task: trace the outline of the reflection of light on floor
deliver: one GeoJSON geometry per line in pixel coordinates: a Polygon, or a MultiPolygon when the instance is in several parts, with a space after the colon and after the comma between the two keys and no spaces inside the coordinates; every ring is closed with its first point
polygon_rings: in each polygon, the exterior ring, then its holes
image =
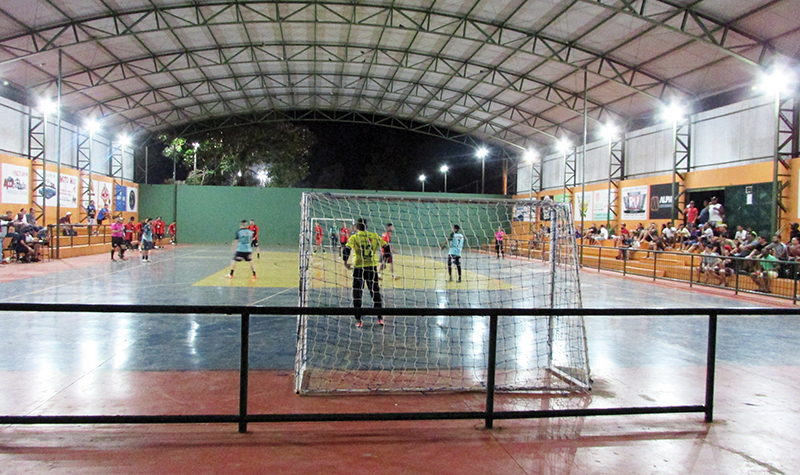
{"type": "Polygon", "coordinates": [[[188,342],[191,349],[191,355],[197,355],[196,340],[197,335],[197,331],[200,325],[194,320],[191,323],[189,332],[188,333],[188,342]]]}
{"type": "Polygon", "coordinates": [[[524,322],[524,326],[522,331],[516,335],[517,339],[517,359],[516,364],[520,367],[525,368],[532,367],[531,363],[534,359],[535,337],[535,333],[531,327],[531,322],[524,322]]]}
{"type": "Polygon", "coordinates": [[[127,350],[132,341],[131,332],[131,325],[130,318],[126,317],[117,317],[118,325],[113,335],[114,355],[113,364],[116,369],[121,369],[126,364],[129,354],[127,350]]]}

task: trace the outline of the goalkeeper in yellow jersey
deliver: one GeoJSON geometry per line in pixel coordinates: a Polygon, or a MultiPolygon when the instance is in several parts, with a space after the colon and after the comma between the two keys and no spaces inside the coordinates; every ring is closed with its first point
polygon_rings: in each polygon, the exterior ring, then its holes
{"type": "MultiPolygon", "coordinates": [[[[354,262],[353,266],[347,261],[349,256],[345,257],[345,266],[349,269],[353,267],[353,306],[361,309],[363,287],[365,282],[373,301],[373,308],[382,308],[382,299],[378,279],[378,266],[382,247],[388,244],[375,233],[366,231],[367,224],[365,220],[359,218],[356,224],[356,233],[351,236],[345,245],[354,252],[354,262]]],[[[360,316],[356,316],[356,327],[361,328],[363,324],[360,316]]],[[[378,323],[384,326],[384,321],[381,315],[378,315],[378,323]]]]}

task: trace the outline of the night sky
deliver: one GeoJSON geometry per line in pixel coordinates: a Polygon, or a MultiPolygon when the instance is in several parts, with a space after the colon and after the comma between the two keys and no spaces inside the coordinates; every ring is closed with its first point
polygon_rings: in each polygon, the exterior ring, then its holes
{"type": "MultiPolygon", "coordinates": [[[[364,180],[364,176],[377,171],[384,178],[379,189],[403,191],[421,191],[420,174],[426,174],[425,192],[442,192],[444,187],[444,176],[439,170],[442,164],[448,163],[447,191],[458,193],[479,193],[481,184],[481,164],[472,147],[440,138],[413,132],[366,124],[335,122],[301,122],[296,124],[310,129],[317,136],[317,142],[308,160],[311,174],[299,185],[305,188],[335,188],[364,190],[371,189],[369,180],[364,180]]],[[[486,160],[485,190],[487,194],[502,194],[502,163],[499,157],[499,150],[490,148],[493,152],[486,160]]],[[[150,147],[148,183],[161,183],[172,177],[172,162],[161,156],[157,147],[150,147]]],[[[177,176],[180,181],[185,178],[187,171],[179,168],[177,176]]],[[[509,190],[513,193],[513,184],[509,183],[509,190]]]]}

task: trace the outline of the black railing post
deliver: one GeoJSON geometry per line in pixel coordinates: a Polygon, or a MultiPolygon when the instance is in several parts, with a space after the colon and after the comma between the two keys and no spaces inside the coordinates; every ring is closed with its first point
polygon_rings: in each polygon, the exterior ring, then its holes
{"type": "Polygon", "coordinates": [[[705,403],[705,422],[709,423],[713,421],[714,391],[716,354],[717,332],[718,315],[715,313],[709,314],[708,333],[708,350],[707,357],[705,403]]]}
{"type": "Polygon", "coordinates": [[[495,388],[496,366],[497,336],[498,324],[498,315],[495,313],[490,314],[489,329],[489,342],[487,370],[486,397],[486,409],[485,428],[489,429],[493,428],[494,415],[494,402],[495,388]]]}
{"type": "Polygon", "coordinates": [[[797,291],[798,283],[797,266],[797,262],[790,263],[791,274],[790,274],[793,281],[793,292],[792,296],[793,304],[797,305],[797,291]]]}
{"type": "Polygon", "coordinates": [[[247,433],[247,422],[246,420],[248,408],[249,361],[249,337],[250,317],[250,313],[243,313],[241,317],[240,370],[239,412],[239,433],[247,433]]]}
{"type": "Polygon", "coordinates": [[[658,250],[654,250],[653,263],[653,281],[657,281],[657,260],[659,252],[658,250]]]}

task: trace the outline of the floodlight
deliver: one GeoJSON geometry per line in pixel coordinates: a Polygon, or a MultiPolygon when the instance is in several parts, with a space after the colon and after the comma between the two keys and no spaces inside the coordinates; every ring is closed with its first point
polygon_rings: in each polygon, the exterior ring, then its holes
{"type": "Polygon", "coordinates": [[[662,116],[664,120],[672,123],[676,123],[684,119],[685,111],[683,107],[679,104],[675,103],[672,103],[664,107],[662,111],[662,116]]]}
{"type": "Polygon", "coordinates": [[[609,141],[613,141],[619,137],[619,131],[616,125],[612,123],[608,123],[601,128],[601,134],[603,138],[609,141]]]}
{"type": "Polygon", "coordinates": [[[423,174],[421,175],[420,175],[418,179],[423,182],[426,180],[426,176],[423,174]]]}
{"type": "Polygon", "coordinates": [[[192,145],[195,151],[200,147],[200,144],[198,142],[194,142],[192,145]]]}
{"type": "Polygon", "coordinates": [[[100,124],[97,120],[91,119],[85,123],[85,128],[87,129],[90,134],[94,134],[98,132],[101,128],[100,124]]]}
{"type": "Polygon", "coordinates": [[[50,115],[57,111],[57,106],[52,100],[48,98],[44,98],[39,101],[39,105],[38,107],[41,112],[45,115],[50,115]]]}
{"type": "Polygon", "coordinates": [[[130,137],[126,135],[122,135],[118,137],[118,142],[120,143],[121,147],[125,147],[129,145],[131,141],[130,137]]]}
{"type": "Polygon", "coordinates": [[[769,73],[762,74],[758,88],[772,94],[778,94],[790,91],[790,84],[793,83],[793,79],[790,74],[780,67],[776,67],[769,73]]]}
{"type": "Polygon", "coordinates": [[[442,173],[446,173],[449,169],[450,168],[446,165],[442,165],[440,169],[440,170],[442,173]]]}
{"type": "Polygon", "coordinates": [[[571,144],[566,138],[560,140],[557,144],[557,148],[561,151],[565,153],[568,152],[572,145],[571,144]]]}
{"type": "Polygon", "coordinates": [[[489,153],[489,150],[485,147],[480,147],[476,152],[476,157],[480,159],[484,159],[489,153]]]}
{"type": "Polygon", "coordinates": [[[535,162],[537,160],[538,156],[537,152],[534,150],[526,150],[523,157],[524,161],[531,163],[535,162]]]}

